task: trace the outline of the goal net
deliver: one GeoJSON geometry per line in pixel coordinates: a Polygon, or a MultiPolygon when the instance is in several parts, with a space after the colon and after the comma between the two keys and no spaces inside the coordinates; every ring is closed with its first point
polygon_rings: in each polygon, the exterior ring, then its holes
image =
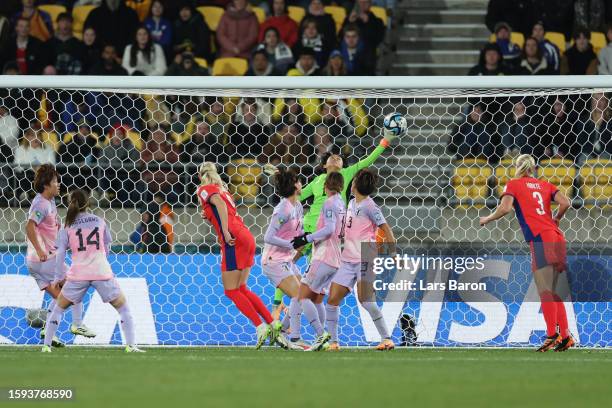
{"type": "MultiPolygon", "coordinates": [[[[560,225],[568,242],[567,304],[570,329],[582,347],[609,347],[612,343],[611,273],[612,199],[612,83],[603,79],[574,80],[563,88],[556,85],[560,78],[525,79],[445,78],[244,78],[142,78],[0,77],[0,225],[0,343],[39,344],[39,329],[33,326],[50,300],[27,272],[25,225],[33,193],[32,180],[37,165],[53,162],[61,176],[61,192],[57,200],[60,217],[64,217],[68,193],[78,187],[91,192],[93,211],[106,219],[114,239],[109,259],[135,317],[138,344],[183,345],[253,345],[254,329],[223,295],[218,239],[203,218],[196,195],[198,165],[205,161],[215,162],[234,195],[241,216],[255,237],[260,251],[273,207],[278,201],[271,179],[261,169],[265,163],[298,168],[306,183],[323,170],[320,159],[329,153],[341,154],[347,167],[370,156],[381,141],[383,116],[397,111],[406,117],[409,130],[372,162],[380,177],[376,198],[403,252],[419,256],[452,252],[455,257],[484,254],[495,273],[479,278],[490,286],[475,299],[446,291],[382,291],[376,295],[396,344],[438,346],[532,346],[541,342],[545,326],[532,279],[529,247],[513,214],[493,225],[480,228],[478,219],[493,210],[507,181],[515,175],[511,160],[521,153],[530,153],[538,160],[539,176],[553,182],[573,203],[560,225]]],[[[98,334],[94,339],[73,336],[67,331],[72,317],[67,312],[58,332],[63,341],[80,344],[114,344],[122,342],[116,312],[91,289],[85,299],[84,323],[98,334]]],[[[340,344],[366,345],[379,339],[371,319],[351,294],[341,305],[340,344]]],[[[262,273],[258,254],[248,286],[272,306],[274,287],[262,273]]],[[[422,268],[416,278],[426,283],[447,281],[458,271],[422,268]]],[[[314,338],[303,321],[303,338],[314,338]]],[[[299,268],[305,273],[308,260],[301,258],[299,268]]]]}

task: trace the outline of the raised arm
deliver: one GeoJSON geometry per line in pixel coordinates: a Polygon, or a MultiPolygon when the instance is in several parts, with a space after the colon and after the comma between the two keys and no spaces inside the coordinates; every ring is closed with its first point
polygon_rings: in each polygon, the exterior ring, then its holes
{"type": "Polygon", "coordinates": [[[488,223],[499,219],[503,217],[512,211],[514,198],[509,195],[504,195],[502,198],[500,203],[494,212],[488,216],[484,217],[481,217],[479,221],[481,226],[485,226],[488,223]]]}
{"type": "Polygon", "coordinates": [[[389,145],[389,142],[384,138],[377,147],[365,158],[361,160],[357,163],[353,165],[348,167],[345,171],[348,173],[349,177],[345,177],[345,182],[347,181],[346,179],[351,180],[359,170],[363,169],[370,166],[376,161],[389,145]]]}
{"type": "Polygon", "coordinates": [[[301,201],[303,201],[307,199],[313,195],[313,186],[315,182],[320,176],[318,176],[305,186],[302,189],[299,199],[301,201]]]}

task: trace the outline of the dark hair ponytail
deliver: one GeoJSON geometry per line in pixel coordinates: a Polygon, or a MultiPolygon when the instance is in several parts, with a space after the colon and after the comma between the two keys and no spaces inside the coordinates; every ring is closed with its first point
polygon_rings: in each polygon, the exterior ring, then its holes
{"type": "Polygon", "coordinates": [[[325,183],[325,185],[328,189],[337,193],[341,193],[343,189],[344,183],[344,178],[340,172],[330,172],[327,176],[325,183]]]}
{"type": "Polygon", "coordinates": [[[83,190],[77,189],[71,193],[65,221],[65,226],[67,227],[73,224],[79,214],[87,209],[89,204],[89,198],[87,193],[83,190]]]}
{"type": "Polygon", "coordinates": [[[290,168],[288,169],[279,168],[274,180],[275,181],[276,191],[278,195],[284,198],[290,197],[295,193],[296,189],[295,184],[298,182],[299,178],[295,170],[290,168]]]}
{"type": "Polygon", "coordinates": [[[372,168],[366,168],[359,171],[355,177],[355,186],[357,190],[361,195],[368,196],[376,191],[377,181],[378,183],[378,177],[376,173],[372,168]]]}

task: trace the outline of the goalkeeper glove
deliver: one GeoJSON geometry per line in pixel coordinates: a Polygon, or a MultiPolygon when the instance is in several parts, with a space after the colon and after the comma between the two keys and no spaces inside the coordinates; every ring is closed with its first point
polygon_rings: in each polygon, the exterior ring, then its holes
{"type": "Polygon", "coordinates": [[[278,171],[278,169],[275,165],[268,163],[263,166],[263,171],[266,175],[270,176],[274,176],[278,171]]]}
{"type": "Polygon", "coordinates": [[[385,128],[384,130],[383,128],[383,139],[387,141],[387,143],[390,143],[398,137],[395,133],[385,128]]]}
{"type": "Polygon", "coordinates": [[[308,244],[309,243],[306,237],[307,236],[306,232],[305,234],[295,237],[291,242],[293,246],[294,249],[297,249],[302,247],[308,244]]]}

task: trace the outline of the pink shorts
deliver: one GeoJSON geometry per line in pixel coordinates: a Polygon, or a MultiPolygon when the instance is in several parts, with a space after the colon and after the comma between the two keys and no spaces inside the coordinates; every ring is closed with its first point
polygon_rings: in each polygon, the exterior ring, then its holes
{"type": "Polygon", "coordinates": [[[269,263],[262,266],[263,274],[273,283],[275,287],[278,287],[282,281],[288,277],[295,275],[299,278],[301,275],[300,271],[297,267],[293,262],[278,262],[276,263],[269,263]]]}
{"type": "Polygon", "coordinates": [[[115,300],[122,294],[121,289],[115,277],[108,280],[84,281],[66,281],[62,289],[61,293],[65,298],[73,303],[80,303],[82,300],[89,287],[93,286],[100,296],[104,303],[107,303],[115,300]]]}
{"type": "MultiPolygon", "coordinates": [[[[34,262],[28,261],[27,266],[29,274],[34,278],[40,290],[45,290],[54,280],[55,271],[56,267],[56,258],[54,257],[44,262],[34,262]]],[[[64,273],[68,272],[68,267],[64,262],[64,273]]]]}
{"type": "Polygon", "coordinates": [[[368,280],[368,268],[369,262],[351,262],[341,261],[340,268],[339,266],[337,273],[333,277],[332,282],[345,287],[352,291],[356,283],[362,280],[368,280]]]}
{"type": "Polygon", "coordinates": [[[311,263],[307,273],[302,278],[301,282],[306,285],[314,292],[320,294],[326,294],[328,290],[332,280],[338,269],[318,260],[316,260],[311,263]]]}

